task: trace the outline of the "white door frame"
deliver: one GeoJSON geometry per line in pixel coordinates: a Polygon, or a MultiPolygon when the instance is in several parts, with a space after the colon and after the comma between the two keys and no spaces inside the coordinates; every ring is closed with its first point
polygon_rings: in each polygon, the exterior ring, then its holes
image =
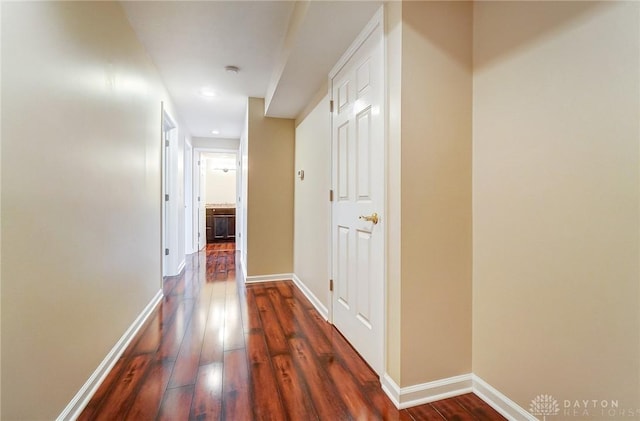
{"type": "Polygon", "coordinates": [[[184,159],[184,176],[185,208],[185,254],[191,254],[197,251],[196,237],[194,238],[195,231],[193,216],[194,216],[193,207],[195,202],[194,197],[193,169],[194,157],[192,144],[185,136],[184,159]]]}
{"type": "MultiPolygon", "coordinates": [[[[237,160],[240,159],[240,154],[239,150],[221,148],[193,147],[193,155],[197,157],[197,161],[201,162],[202,160],[201,153],[211,153],[234,154],[237,160]]],[[[236,167],[236,198],[235,202],[236,210],[236,250],[239,250],[239,241],[237,236],[239,231],[239,214],[240,198],[243,192],[237,188],[241,178],[240,167],[236,167]]],[[[198,182],[198,191],[194,191],[194,209],[199,213],[200,205],[205,206],[205,192],[202,191],[201,183],[198,182]],[[198,202],[198,198],[200,198],[200,202],[198,202]]],[[[206,247],[206,220],[205,223],[205,231],[200,235],[204,235],[204,244],[206,247]]],[[[199,170],[200,166],[193,165],[194,178],[197,170],[199,170]]],[[[201,249],[199,241],[197,244],[197,251],[201,249]]],[[[197,238],[197,234],[200,229],[199,225],[195,234],[197,238]]]]}
{"type": "Polygon", "coordinates": [[[193,199],[194,221],[194,233],[196,248],[197,252],[206,247],[206,210],[203,209],[205,205],[205,190],[203,186],[201,174],[203,162],[202,151],[200,148],[193,148],[194,162],[193,169],[194,191],[193,199]],[[204,220],[202,217],[204,214],[204,220]]]}
{"type": "MultiPolygon", "coordinates": [[[[380,104],[383,128],[384,162],[383,174],[384,182],[381,216],[386,218],[388,207],[388,149],[388,118],[387,107],[388,85],[385,25],[384,18],[384,4],[378,10],[331,70],[328,77],[328,83],[329,99],[333,101],[332,80],[354,55],[376,29],[382,28],[382,42],[384,46],[383,57],[383,97],[380,104]]],[[[386,372],[387,360],[387,303],[388,279],[387,275],[388,259],[388,225],[385,223],[385,230],[382,234],[384,246],[383,267],[383,280],[382,335],[380,346],[382,355],[382,367],[374,367],[381,379],[386,372]]],[[[335,198],[331,204],[330,231],[328,236],[329,246],[329,272],[333,279],[334,274],[333,257],[333,237],[332,233],[334,220],[334,210],[335,198]]],[[[328,298],[328,321],[333,324],[333,291],[329,291],[328,298]]],[[[334,173],[333,151],[332,149],[331,170],[331,184],[332,194],[337,191],[334,173]]],[[[333,118],[331,118],[331,132],[333,136],[333,118]]],[[[331,142],[333,148],[333,137],[331,142]]]]}
{"type": "MultiPolygon", "coordinates": [[[[163,102],[161,102],[161,183],[161,271],[162,277],[168,276],[168,272],[172,269],[170,263],[170,256],[167,255],[166,250],[171,249],[173,245],[171,239],[171,232],[173,227],[172,214],[170,207],[170,202],[165,198],[174,196],[171,187],[171,147],[167,145],[167,139],[174,142],[177,141],[177,126],[174,120],[166,109],[163,102]]],[[[173,247],[175,252],[178,247],[173,247]]]]}

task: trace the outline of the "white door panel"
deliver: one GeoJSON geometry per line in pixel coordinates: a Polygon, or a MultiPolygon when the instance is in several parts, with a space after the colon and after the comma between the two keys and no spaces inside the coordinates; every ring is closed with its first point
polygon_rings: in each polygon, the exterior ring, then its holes
{"type": "Polygon", "coordinates": [[[332,79],[332,98],[334,102],[334,111],[332,115],[332,152],[333,184],[336,194],[332,209],[332,237],[334,290],[333,297],[333,322],[364,358],[380,374],[383,368],[385,230],[384,225],[384,118],[382,107],[384,97],[383,50],[382,25],[378,23],[365,40],[332,79]],[[375,214],[379,217],[377,224],[359,218],[375,214]]]}

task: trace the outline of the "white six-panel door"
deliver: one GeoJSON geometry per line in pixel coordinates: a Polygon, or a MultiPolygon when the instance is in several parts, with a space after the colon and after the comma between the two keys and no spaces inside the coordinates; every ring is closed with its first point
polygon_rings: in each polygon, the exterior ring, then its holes
{"type": "Polygon", "coordinates": [[[331,79],[331,94],[333,102],[332,125],[332,181],[334,192],[332,211],[332,267],[334,286],[332,297],[333,323],[358,351],[362,356],[380,375],[383,371],[383,366],[385,238],[384,188],[385,184],[384,129],[383,101],[384,97],[384,56],[382,22],[374,18],[354,44],[357,48],[344,64],[331,79]],[[372,220],[375,213],[378,217],[377,223],[372,220]]]}

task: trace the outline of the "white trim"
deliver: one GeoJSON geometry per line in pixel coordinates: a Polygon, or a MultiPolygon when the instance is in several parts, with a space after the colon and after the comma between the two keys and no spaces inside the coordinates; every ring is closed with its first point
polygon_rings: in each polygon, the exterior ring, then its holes
{"type": "Polygon", "coordinates": [[[118,360],[129,344],[163,298],[163,293],[160,289],[129,327],[89,378],[72,399],[56,419],[58,421],[77,419],[92,397],[118,360]]]}
{"type": "Polygon", "coordinates": [[[305,283],[301,281],[299,277],[293,272],[293,282],[298,288],[313,305],[320,315],[326,320],[328,320],[328,315],[329,315],[327,307],[320,301],[306,285],[305,283]]]}
{"type": "Polygon", "coordinates": [[[291,273],[283,273],[279,274],[271,274],[263,275],[245,276],[245,283],[271,282],[272,281],[292,280],[294,275],[291,273]]]}
{"type": "Polygon", "coordinates": [[[332,80],[361,46],[365,42],[378,26],[382,25],[383,21],[383,14],[384,6],[381,6],[376,12],[358,36],[340,58],[329,73],[329,80],[332,80]]]}
{"type": "Polygon", "coordinates": [[[238,267],[240,270],[240,274],[236,273],[236,278],[239,274],[241,280],[243,280],[246,284],[246,278],[245,273],[246,273],[242,259],[242,251],[237,249],[236,250],[236,261],[240,260],[239,261],[238,267]],[[237,256],[239,252],[240,256],[237,256]]]}
{"type": "Polygon", "coordinates": [[[498,412],[509,420],[518,421],[524,420],[529,421],[537,421],[537,419],[527,411],[476,375],[472,374],[473,386],[473,393],[474,393],[498,412]]]}
{"type": "Polygon", "coordinates": [[[382,389],[396,407],[396,408],[400,408],[400,388],[394,380],[390,377],[388,373],[385,373],[380,379],[382,389]]]}
{"type": "Polygon", "coordinates": [[[404,409],[415,406],[472,392],[473,391],[472,374],[466,374],[447,378],[430,382],[400,388],[386,372],[381,379],[381,385],[383,390],[398,409],[404,409]]]}
{"type": "Polygon", "coordinates": [[[174,276],[180,275],[185,268],[186,260],[187,259],[183,259],[179,265],[178,266],[177,275],[174,276]]]}

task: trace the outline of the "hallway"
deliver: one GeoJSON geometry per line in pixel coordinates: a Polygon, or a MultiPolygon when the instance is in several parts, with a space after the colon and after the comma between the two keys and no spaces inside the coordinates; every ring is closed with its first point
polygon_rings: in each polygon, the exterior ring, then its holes
{"type": "Polygon", "coordinates": [[[322,319],[309,302],[290,281],[253,284],[245,288],[236,278],[235,250],[233,243],[207,245],[206,251],[188,256],[186,268],[181,275],[165,280],[163,301],[132,342],[82,413],[80,420],[149,419],[178,420],[248,420],[252,419],[297,420],[427,420],[498,420],[504,419],[473,393],[400,411],[395,408],[381,389],[377,377],[336,330],[322,319]]]}

